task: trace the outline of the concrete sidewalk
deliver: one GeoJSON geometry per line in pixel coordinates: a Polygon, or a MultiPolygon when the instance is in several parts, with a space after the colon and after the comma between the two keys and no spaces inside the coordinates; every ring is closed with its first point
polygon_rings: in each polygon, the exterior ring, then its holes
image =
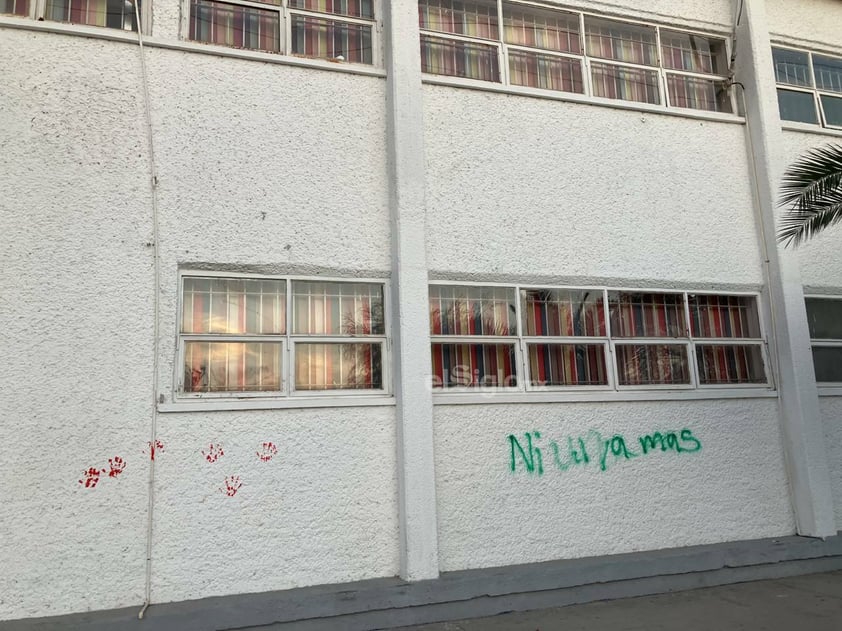
{"type": "Polygon", "coordinates": [[[842,571],[744,583],[645,597],[631,598],[520,613],[504,614],[492,617],[400,628],[400,631],[672,631],[842,631],[842,571]]]}

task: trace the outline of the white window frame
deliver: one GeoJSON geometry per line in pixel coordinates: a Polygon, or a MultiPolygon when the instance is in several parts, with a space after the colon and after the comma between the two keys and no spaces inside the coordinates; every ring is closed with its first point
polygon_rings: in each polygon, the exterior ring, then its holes
{"type": "Polygon", "coordinates": [[[180,37],[183,41],[195,43],[221,50],[247,50],[253,53],[284,56],[305,59],[319,59],[343,64],[352,63],[356,66],[379,68],[383,68],[383,58],[381,45],[382,37],[382,0],[372,0],[373,17],[369,19],[330,13],[322,13],[289,6],[289,0],[282,0],[279,5],[248,0],[211,0],[217,3],[273,11],[279,14],[279,52],[251,49],[242,49],[220,45],[190,38],[191,0],[182,0],[180,31],[180,37]],[[371,27],[372,64],[368,64],[332,58],[310,57],[292,53],[292,43],[291,24],[293,15],[299,15],[343,23],[356,24],[371,27]]]}
{"type": "Polygon", "coordinates": [[[821,97],[826,96],[842,100],[842,92],[835,92],[818,89],[816,85],[813,55],[836,58],[842,63],[842,55],[819,52],[782,44],[773,43],[772,48],[807,54],[810,87],[777,82],[777,73],[775,72],[777,90],[782,90],[810,94],[813,99],[814,110],[817,116],[817,123],[809,123],[802,121],[793,121],[781,118],[781,123],[785,125],[805,125],[812,128],[819,127],[834,130],[842,130],[842,124],[836,125],[828,124],[821,97]]]}
{"type": "MultiPolygon", "coordinates": [[[[811,349],[816,346],[827,348],[842,348],[842,338],[810,338],[811,349]]],[[[842,382],[824,382],[817,379],[816,384],[821,394],[837,394],[842,395],[842,382]]],[[[842,296],[838,295],[805,294],[805,299],[815,299],[842,302],[842,296]]]]}
{"type": "Polygon", "coordinates": [[[601,103],[632,103],[650,108],[675,110],[721,116],[738,116],[738,104],[734,90],[729,87],[729,100],[732,112],[722,112],[684,107],[669,104],[668,75],[677,75],[717,82],[730,82],[728,74],[707,74],[666,68],[663,63],[661,44],[661,30],[719,40],[724,43],[724,57],[726,62],[730,59],[732,44],[730,34],[705,32],[686,28],[577,10],[563,6],[523,0],[490,0],[497,5],[498,39],[493,39],[429,30],[421,27],[420,34],[446,40],[463,41],[497,47],[500,72],[500,81],[492,82],[471,78],[425,74],[429,77],[443,77],[479,87],[489,84],[496,84],[519,89],[534,90],[546,94],[583,96],[601,103]],[[506,43],[504,33],[503,3],[519,6],[525,10],[532,9],[578,16],[578,31],[580,42],[580,51],[558,51],[506,43]],[[655,29],[656,65],[647,65],[601,58],[587,54],[587,37],[584,24],[587,18],[595,18],[632,26],[651,28],[655,29]],[[580,60],[584,92],[580,93],[518,85],[510,82],[508,57],[509,49],[539,54],[580,60]],[[657,80],[659,103],[655,104],[644,102],[594,96],[591,68],[592,62],[601,64],[649,71],[655,73],[657,80]]]}
{"type": "Polygon", "coordinates": [[[562,393],[608,395],[623,393],[663,392],[666,396],[705,392],[712,398],[723,392],[774,391],[774,385],[760,293],[749,291],[681,290],[666,288],[643,288],[596,286],[575,286],[482,282],[448,281],[430,281],[429,286],[486,287],[506,288],[514,291],[517,323],[516,336],[479,336],[431,335],[431,343],[516,343],[517,387],[506,388],[475,386],[433,388],[433,393],[443,401],[454,395],[472,394],[476,399],[486,395],[498,396],[507,392],[528,395],[542,393],[558,394],[562,393]],[[523,331],[523,304],[521,290],[602,291],[603,308],[606,336],[526,336],[523,331]],[[608,293],[613,291],[629,293],[666,294],[681,295],[685,329],[680,337],[616,337],[612,335],[608,293]],[[607,385],[533,385],[530,371],[528,349],[530,343],[555,344],[603,344],[606,363],[607,385]],[[658,384],[620,385],[616,345],[651,345],[668,344],[686,346],[689,380],[689,384],[658,384]],[[755,301],[760,337],[710,337],[692,336],[689,295],[748,297],[755,301]],[[697,346],[755,346],[759,349],[765,381],[761,383],[726,383],[708,384],[702,383],[698,373],[697,346]]]}
{"type": "Polygon", "coordinates": [[[386,279],[258,274],[197,270],[179,270],[178,278],[177,320],[176,324],[177,348],[174,370],[173,389],[175,402],[272,400],[293,402],[325,398],[351,398],[358,399],[392,397],[390,362],[391,350],[391,319],[389,315],[390,295],[389,283],[386,279]],[[184,304],[184,281],[186,277],[255,280],[278,280],[286,282],[285,307],[285,333],[276,335],[181,333],[184,304]],[[185,392],[184,387],[184,364],[186,341],[237,342],[281,342],[281,391],[240,392],[185,392]],[[363,283],[379,285],[383,293],[384,333],[375,335],[313,335],[295,334],[292,330],[292,286],[295,281],[316,282],[363,283]],[[331,343],[365,343],[380,344],[383,389],[343,389],[295,390],[295,343],[331,343]]]}

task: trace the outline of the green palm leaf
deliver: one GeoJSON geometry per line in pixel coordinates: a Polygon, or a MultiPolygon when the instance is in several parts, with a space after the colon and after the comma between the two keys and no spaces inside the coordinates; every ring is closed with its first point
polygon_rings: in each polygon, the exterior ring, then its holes
{"type": "Polygon", "coordinates": [[[780,191],[779,206],[789,207],[779,224],[777,237],[779,242],[796,246],[827,227],[842,221],[842,145],[829,145],[810,150],[789,167],[785,173],[780,191]]]}

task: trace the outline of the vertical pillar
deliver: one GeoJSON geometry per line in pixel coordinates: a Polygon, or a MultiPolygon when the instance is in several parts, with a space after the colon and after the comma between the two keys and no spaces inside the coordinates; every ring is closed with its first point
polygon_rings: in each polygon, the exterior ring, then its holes
{"type": "Polygon", "coordinates": [[[835,534],[832,493],[813,365],[801,277],[795,252],[777,244],[777,193],[786,164],[786,156],[782,155],[783,135],[777,102],[776,86],[764,0],[735,0],[735,7],[743,6],[736,37],[736,77],[744,86],[748,137],[756,184],[759,234],[767,259],[770,304],[774,314],[772,325],[778,360],[777,386],[780,396],[782,434],[798,534],[819,537],[835,534]]]}
{"type": "Polygon", "coordinates": [[[401,576],[408,581],[438,577],[438,553],[433,438],[432,395],[429,387],[430,353],[428,310],[428,280],[426,260],[424,146],[420,49],[417,3],[404,0],[384,0],[385,53],[387,76],[386,112],[387,116],[387,149],[390,191],[393,299],[393,374],[396,399],[401,576]]]}

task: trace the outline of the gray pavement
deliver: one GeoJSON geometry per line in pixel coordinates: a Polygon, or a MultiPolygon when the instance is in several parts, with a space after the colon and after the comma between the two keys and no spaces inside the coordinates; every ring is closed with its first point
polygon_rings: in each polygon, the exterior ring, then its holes
{"type": "Polygon", "coordinates": [[[520,613],[504,614],[492,617],[400,628],[402,631],[677,631],[842,631],[842,571],[773,580],[759,581],[652,596],[600,602],[520,613]]]}

